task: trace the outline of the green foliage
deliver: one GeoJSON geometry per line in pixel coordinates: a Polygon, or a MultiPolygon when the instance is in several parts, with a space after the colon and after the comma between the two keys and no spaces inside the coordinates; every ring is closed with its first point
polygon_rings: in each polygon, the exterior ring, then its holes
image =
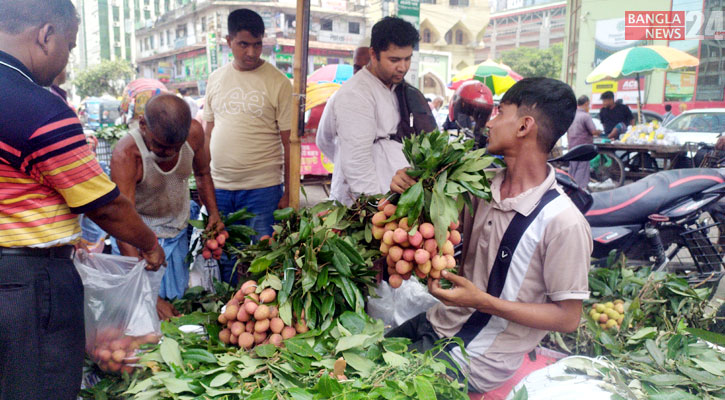
{"type": "Polygon", "coordinates": [[[275,211],[275,218],[280,222],[274,226],[274,239],[262,241],[250,246],[230,247],[229,251],[239,259],[238,266],[244,266],[250,275],[256,279],[260,287],[270,286],[277,290],[280,316],[287,324],[291,324],[291,315],[304,313],[307,324],[310,328],[327,329],[336,317],[348,310],[363,312],[366,294],[374,292],[376,271],[372,267],[373,261],[379,254],[366,239],[366,223],[376,210],[365,197],[350,208],[330,202],[322,203],[310,209],[304,209],[297,212],[291,208],[275,211]]]}
{"type": "Polygon", "coordinates": [[[710,289],[690,287],[685,279],[662,272],[653,272],[648,268],[628,269],[621,260],[611,268],[594,269],[590,272],[589,285],[593,298],[586,301],[582,321],[576,332],[568,334],[551,333],[543,345],[570,353],[604,358],[593,365],[572,369],[588,374],[600,375],[621,396],[626,398],[675,399],[716,399],[725,394],[725,355],[700,339],[720,344],[725,341],[725,336],[706,331],[715,319],[706,312],[710,289]],[[624,300],[625,315],[620,329],[604,329],[587,314],[593,304],[616,300],[624,300]]]}
{"type": "Polygon", "coordinates": [[[450,143],[448,133],[436,131],[413,136],[404,140],[403,151],[411,167],[407,174],[417,179],[418,183],[409,188],[399,197],[395,214],[390,219],[407,217],[409,225],[414,229],[423,221],[432,222],[435,228],[435,237],[440,248],[446,240],[449,224],[457,221],[464,205],[472,203],[471,195],[485,199],[490,199],[489,179],[491,174],[485,171],[498,159],[485,155],[485,149],[473,150],[474,140],[467,140],[462,136],[450,143]]]}
{"type": "Polygon", "coordinates": [[[546,77],[560,79],[562,66],[563,44],[557,43],[546,49],[542,49],[527,47],[518,47],[501,53],[500,61],[510,67],[514,71],[524,77],[546,77]]]}
{"type": "Polygon", "coordinates": [[[104,139],[108,142],[112,149],[116,144],[119,140],[127,134],[129,130],[128,125],[124,124],[101,128],[93,134],[99,139],[104,139]]]}
{"type": "Polygon", "coordinates": [[[116,97],[120,96],[124,87],[134,76],[135,72],[131,64],[125,60],[102,60],[100,64],[88,68],[78,73],[72,83],[81,98],[92,96],[100,96],[107,94],[116,97]]]}
{"type": "MultiPolygon", "coordinates": [[[[287,340],[282,348],[276,348],[271,345],[257,346],[254,351],[247,351],[220,343],[210,332],[211,339],[195,334],[185,334],[177,328],[183,324],[178,318],[162,326],[165,336],[163,343],[149,349],[140,362],[145,368],[136,370],[131,376],[105,375],[97,385],[81,392],[80,397],[88,399],[305,399],[420,399],[467,400],[466,386],[446,375],[447,363],[436,358],[450,341],[442,341],[433,349],[423,354],[407,351],[408,339],[384,338],[382,321],[375,321],[364,315],[346,312],[334,324],[324,331],[314,330],[287,340]],[[345,361],[344,376],[336,378],[330,377],[335,361],[342,357],[345,361]]],[[[214,323],[207,323],[207,329],[213,328],[214,323]]]]}

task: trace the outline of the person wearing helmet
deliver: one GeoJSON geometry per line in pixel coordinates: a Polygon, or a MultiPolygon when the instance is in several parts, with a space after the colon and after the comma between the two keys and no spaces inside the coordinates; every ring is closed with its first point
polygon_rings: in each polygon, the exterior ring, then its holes
{"type": "Polygon", "coordinates": [[[486,146],[486,137],[483,132],[486,123],[490,117],[493,110],[493,97],[491,91],[480,81],[472,80],[464,83],[457,89],[452,98],[449,110],[449,120],[455,122],[458,127],[468,133],[472,138],[476,140],[476,148],[482,148],[486,146]]]}
{"type": "MultiPolygon", "coordinates": [[[[576,99],[571,88],[563,82],[547,78],[526,78],[513,85],[502,98],[498,115],[485,125],[489,130],[488,152],[503,156],[507,167],[498,169],[491,182],[491,201],[474,199],[472,217],[467,209],[462,214],[464,244],[459,274],[444,271],[441,276],[455,285],[447,290],[442,288],[439,280],[428,279],[429,292],[443,302],[389,332],[387,336],[408,337],[412,342],[409,349],[428,350],[441,338],[457,337],[463,340],[468,359],[457,345],[449,349],[450,356],[461,366],[460,377],[467,376],[471,391],[488,392],[496,389],[513,376],[527,354],[535,348],[548,331],[571,332],[579,326],[583,300],[588,298],[588,277],[592,240],[587,221],[556,182],[554,168],[547,164],[548,153],[574,120],[576,99]]],[[[391,183],[391,190],[401,193],[416,181],[403,170],[399,170],[391,183]]]]}

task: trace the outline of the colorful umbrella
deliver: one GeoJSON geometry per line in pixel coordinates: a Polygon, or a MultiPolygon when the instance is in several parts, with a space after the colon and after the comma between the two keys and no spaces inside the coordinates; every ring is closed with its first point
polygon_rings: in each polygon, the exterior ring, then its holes
{"type": "Polygon", "coordinates": [[[520,75],[513,71],[507,65],[497,63],[489,59],[477,65],[471,66],[464,69],[455,75],[448,87],[455,91],[463,82],[474,79],[482,82],[496,95],[504,93],[519,80],[523,79],[520,75]]]}
{"type": "Polygon", "coordinates": [[[308,83],[315,82],[329,82],[341,84],[353,76],[353,66],[345,64],[330,64],[324,66],[310,74],[307,79],[308,83]]]}
{"type": "Polygon", "coordinates": [[[307,87],[306,94],[307,96],[305,105],[307,110],[309,110],[320,105],[325,104],[330,97],[342,86],[336,83],[310,83],[307,87]]]}
{"type": "Polygon", "coordinates": [[[165,85],[158,80],[146,78],[140,78],[129,83],[124,89],[120,108],[121,114],[125,116],[127,121],[138,117],[144,113],[145,105],[151,97],[167,91],[165,85]]]}
{"type": "Polygon", "coordinates": [[[646,46],[632,47],[616,52],[605,59],[586,77],[586,83],[592,83],[607,79],[617,79],[626,76],[635,75],[638,87],[638,108],[639,120],[643,119],[640,112],[641,106],[640,74],[658,70],[668,71],[686,67],[694,67],[699,65],[699,60],[686,52],[669,47],[668,46],[646,46]]]}

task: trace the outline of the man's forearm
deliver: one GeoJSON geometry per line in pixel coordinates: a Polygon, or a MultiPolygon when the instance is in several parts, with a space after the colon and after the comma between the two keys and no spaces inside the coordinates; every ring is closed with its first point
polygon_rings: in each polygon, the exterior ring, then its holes
{"type": "Polygon", "coordinates": [[[214,186],[213,181],[209,173],[204,173],[199,175],[195,175],[195,177],[200,198],[203,204],[206,208],[209,215],[219,214],[218,208],[215,195],[215,190],[214,186]]]}
{"type": "Polygon", "coordinates": [[[482,307],[476,307],[479,311],[495,315],[510,321],[532,328],[544,330],[564,332],[570,332],[576,329],[579,323],[581,315],[581,300],[571,300],[555,303],[527,303],[513,302],[490,296],[486,296],[486,299],[481,301],[482,307]]]}
{"type": "Polygon", "coordinates": [[[125,196],[121,194],[110,203],[86,214],[90,218],[104,230],[117,239],[128,243],[144,251],[149,251],[153,249],[157,242],[156,236],[149,227],[145,225],[131,203],[125,196]]]}
{"type": "Polygon", "coordinates": [[[291,166],[290,157],[290,142],[283,143],[284,155],[284,187],[285,191],[289,196],[290,190],[290,179],[291,181],[290,172],[290,164],[291,166]]]}

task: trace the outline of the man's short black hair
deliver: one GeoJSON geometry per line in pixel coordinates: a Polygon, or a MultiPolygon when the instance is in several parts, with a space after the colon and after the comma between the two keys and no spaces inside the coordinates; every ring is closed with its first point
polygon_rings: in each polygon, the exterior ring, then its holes
{"type": "Polygon", "coordinates": [[[581,95],[577,100],[577,104],[578,106],[582,106],[590,101],[590,99],[585,95],[581,95]]]}
{"type": "Polygon", "coordinates": [[[603,93],[602,92],[601,98],[602,100],[609,99],[614,99],[614,93],[611,91],[607,91],[603,93]]]}
{"type": "Polygon", "coordinates": [[[537,77],[522,79],[510,88],[501,99],[500,103],[518,106],[517,114],[522,116],[527,114],[533,116],[538,126],[537,142],[542,150],[547,153],[551,151],[558,140],[567,130],[574,120],[577,104],[576,98],[571,87],[563,82],[550,78],[537,77]]]}
{"type": "Polygon", "coordinates": [[[237,9],[230,13],[227,20],[228,30],[228,34],[235,37],[237,33],[243,30],[247,31],[256,38],[264,35],[265,29],[264,22],[261,16],[253,10],[247,9],[237,9]]]}
{"type": "Polygon", "coordinates": [[[175,144],[182,143],[187,140],[191,124],[191,113],[188,104],[182,99],[177,96],[170,94],[161,94],[151,98],[146,105],[144,116],[149,129],[156,137],[160,137],[168,144],[175,144]]]}
{"type": "Polygon", "coordinates": [[[665,108],[664,106],[666,112],[670,112],[672,108],[673,107],[669,104],[667,104],[666,106],[665,104],[665,108]]]}
{"type": "Polygon", "coordinates": [[[377,56],[382,52],[388,50],[391,43],[399,47],[404,47],[411,46],[415,49],[420,40],[419,33],[412,24],[398,17],[391,17],[389,16],[382,19],[373,26],[371,34],[371,47],[377,56]]]}
{"type": "Polygon", "coordinates": [[[79,18],[76,9],[70,0],[0,0],[0,31],[11,34],[18,34],[31,27],[39,27],[47,23],[52,22],[59,23],[64,29],[79,24],[79,18]]]}

